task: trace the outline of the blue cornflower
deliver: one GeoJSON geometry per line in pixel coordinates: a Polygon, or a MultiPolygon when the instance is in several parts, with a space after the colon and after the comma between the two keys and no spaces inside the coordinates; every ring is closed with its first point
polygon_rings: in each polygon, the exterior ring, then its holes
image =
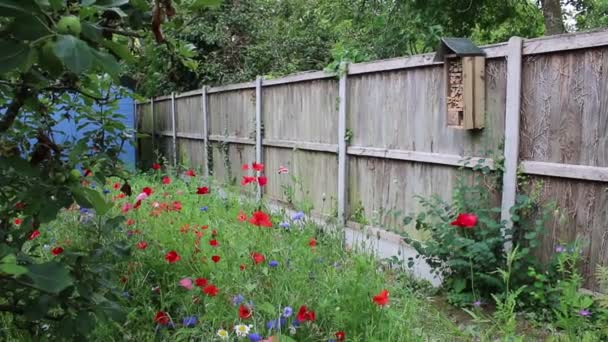
{"type": "Polygon", "coordinates": [[[279,262],[275,260],[271,260],[273,261],[270,261],[268,265],[271,267],[277,267],[279,264],[279,262]]]}
{"type": "Polygon", "coordinates": [[[97,188],[96,187],[96,183],[94,182],[92,183],[91,183],[90,187],[93,189],[97,188]]]}
{"type": "Polygon", "coordinates": [[[261,336],[257,333],[251,333],[247,336],[249,340],[249,341],[254,342],[258,342],[262,340],[262,336],[261,336]]]}
{"type": "Polygon", "coordinates": [[[292,315],[293,311],[294,310],[290,307],[288,306],[283,309],[283,316],[286,317],[290,317],[292,315]]]}
{"type": "Polygon", "coordinates": [[[562,253],[566,251],[566,247],[565,247],[561,245],[557,245],[555,248],[555,252],[558,253],[562,253]]]}
{"type": "Polygon", "coordinates": [[[240,294],[238,294],[232,298],[232,302],[234,306],[239,305],[244,301],[244,296],[240,294]]]}
{"type": "Polygon", "coordinates": [[[282,222],[278,225],[282,228],[283,228],[287,229],[291,227],[290,226],[289,222],[283,221],[285,222],[282,222]]]}
{"type": "Polygon", "coordinates": [[[122,297],[129,299],[131,296],[129,292],[125,291],[122,293],[122,297]]]}
{"type": "Polygon", "coordinates": [[[107,189],[103,189],[102,193],[103,191],[103,194],[109,194],[110,192],[111,191],[107,189]]]}
{"type": "Polygon", "coordinates": [[[197,323],[198,321],[196,316],[187,316],[189,317],[184,317],[182,322],[183,326],[190,328],[194,327],[197,323]]]}
{"type": "Polygon", "coordinates": [[[203,212],[207,212],[209,208],[207,207],[209,206],[202,206],[201,208],[200,206],[200,211],[203,212]]]}
{"type": "Polygon", "coordinates": [[[291,219],[295,221],[301,220],[303,219],[305,215],[304,212],[299,211],[301,212],[297,212],[293,214],[292,213],[291,219]]]}
{"type": "Polygon", "coordinates": [[[282,326],[284,326],[286,323],[287,322],[285,318],[283,317],[279,318],[281,319],[273,320],[269,321],[266,326],[267,328],[267,329],[271,330],[275,329],[280,330],[282,326]]]}
{"type": "Polygon", "coordinates": [[[83,214],[88,214],[90,213],[90,209],[83,207],[80,208],[80,213],[83,214]]]}

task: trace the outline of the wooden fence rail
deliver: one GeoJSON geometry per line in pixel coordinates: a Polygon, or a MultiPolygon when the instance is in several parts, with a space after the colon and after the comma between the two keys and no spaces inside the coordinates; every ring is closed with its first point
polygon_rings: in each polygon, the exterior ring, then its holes
{"type": "Polygon", "coordinates": [[[354,219],[378,226],[402,229],[400,215],[417,211],[419,205],[413,195],[429,196],[435,193],[448,200],[460,167],[483,164],[492,169],[496,167],[495,156],[500,154],[503,173],[501,216],[507,223],[518,192],[527,186],[539,186],[541,200],[555,200],[570,223],[561,225],[558,217],[548,224],[542,247],[542,259],[550,258],[556,244],[580,236],[587,240],[584,269],[589,289],[594,287],[593,271],[596,264],[608,264],[608,83],[608,30],[525,40],[515,37],[508,42],[483,47],[487,57],[485,66],[486,128],[478,131],[459,130],[447,127],[442,63],[435,62],[431,54],[349,65],[347,72],[339,77],[318,71],[296,74],[276,79],[257,79],[253,82],[203,88],[183,93],[157,97],[136,105],[137,129],[154,137],[139,141],[138,160],[143,167],[152,162],[153,151],[159,149],[174,165],[185,163],[202,167],[204,173],[229,182],[241,177],[240,165],[254,160],[266,164],[266,173],[274,173],[264,189],[258,189],[258,195],[282,202],[309,202],[317,215],[338,216],[338,221],[351,226],[354,219]],[[280,166],[286,166],[296,178],[296,185],[289,176],[275,174],[280,166]],[[518,174],[527,174],[529,184],[518,183],[518,174]]]}

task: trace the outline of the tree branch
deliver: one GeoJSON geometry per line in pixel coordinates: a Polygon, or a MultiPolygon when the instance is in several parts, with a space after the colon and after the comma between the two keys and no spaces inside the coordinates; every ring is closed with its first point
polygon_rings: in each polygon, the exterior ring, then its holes
{"type": "Polygon", "coordinates": [[[111,33],[124,36],[140,38],[144,38],[145,37],[143,34],[133,31],[129,31],[116,29],[107,27],[103,27],[103,30],[111,33]]]}
{"type": "Polygon", "coordinates": [[[12,102],[8,107],[0,123],[0,134],[6,131],[10,128],[17,117],[21,109],[24,104],[26,99],[31,95],[30,89],[25,85],[21,85],[17,91],[16,95],[12,102]]]}

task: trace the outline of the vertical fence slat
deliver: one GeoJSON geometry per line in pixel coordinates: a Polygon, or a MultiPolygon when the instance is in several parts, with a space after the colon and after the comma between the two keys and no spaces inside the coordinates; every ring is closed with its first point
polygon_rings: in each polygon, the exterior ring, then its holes
{"type": "Polygon", "coordinates": [[[205,178],[210,176],[209,164],[208,147],[208,137],[209,133],[208,126],[208,105],[207,100],[208,102],[207,91],[207,86],[202,86],[201,97],[202,95],[201,101],[203,121],[203,144],[204,158],[205,156],[204,162],[204,166],[205,178]]]}
{"type": "Polygon", "coordinates": [[[339,77],[339,106],[338,129],[338,191],[337,195],[338,201],[338,222],[341,224],[345,224],[346,220],[345,214],[346,206],[346,179],[347,175],[346,166],[346,126],[347,104],[347,89],[346,91],[347,74],[345,73],[339,77]]]}
{"type": "Polygon", "coordinates": [[[177,165],[177,145],[176,141],[177,139],[176,130],[175,109],[175,92],[171,92],[171,109],[172,131],[172,139],[173,161],[173,166],[176,167],[177,165]]]}
{"type": "MultiPolygon", "coordinates": [[[[504,160],[503,187],[501,209],[501,220],[507,222],[507,229],[512,226],[510,209],[514,206],[516,197],[519,144],[521,93],[522,53],[522,39],[518,37],[512,37],[509,41],[508,45],[507,66],[507,81],[506,102],[505,125],[504,160]]],[[[509,242],[505,244],[505,250],[509,251],[512,247],[512,243],[509,242]]]]}
{"type": "Polygon", "coordinates": [[[152,128],[151,132],[152,136],[151,138],[153,153],[156,151],[156,122],[154,108],[154,97],[150,97],[150,106],[151,116],[152,128]]]}
{"type": "MultiPolygon", "coordinates": [[[[255,147],[256,153],[256,162],[261,164],[263,160],[262,147],[262,77],[258,76],[256,79],[256,97],[255,95],[256,103],[256,143],[255,147]]],[[[262,188],[258,183],[257,190],[257,199],[260,200],[262,196],[262,188]]]]}

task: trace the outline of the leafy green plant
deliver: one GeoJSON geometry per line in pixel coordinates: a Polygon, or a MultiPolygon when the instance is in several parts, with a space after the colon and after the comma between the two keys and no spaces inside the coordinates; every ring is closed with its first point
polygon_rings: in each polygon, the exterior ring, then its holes
{"type": "Polygon", "coordinates": [[[401,232],[405,242],[414,247],[419,254],[443,280],[443,285],[448,294],[448,299],[451,303],[462,306],[468,305],[493,293],[502,293],[504,284],[499,274],[493,271],[507,267],[504,252],[505,243],[513,243],[520,246],[519,257],[513,260],[513,267],[516,271],[510,281],[517,285],[527,284],[529,280],[521,271],[536,263],[531,256],[538,244],[548,216],[552,211],[552,206],[541,206],[537,204],[536,197],[521,193],[517,196],[515,205],[511,210],[513,227],[509,228],[500,219],[501,208],[492,206],[496,201],[496,194],[500,187],[501,172],[492,172],[482,159],[472,167],[472,171],[462,170],[463,174],[457,179],[450,204],[437,196],[429,198],[418,197],[422,210],[416,216],[404,218],[404,224],[409,224],[413,221],[415,229],[420,231],[428,238],[423,241],[415,239],[407,232],[401,232]],[[459,227],[452,222],[463,212],[476,217],[476,224],[471,227],[459,227]]]}

